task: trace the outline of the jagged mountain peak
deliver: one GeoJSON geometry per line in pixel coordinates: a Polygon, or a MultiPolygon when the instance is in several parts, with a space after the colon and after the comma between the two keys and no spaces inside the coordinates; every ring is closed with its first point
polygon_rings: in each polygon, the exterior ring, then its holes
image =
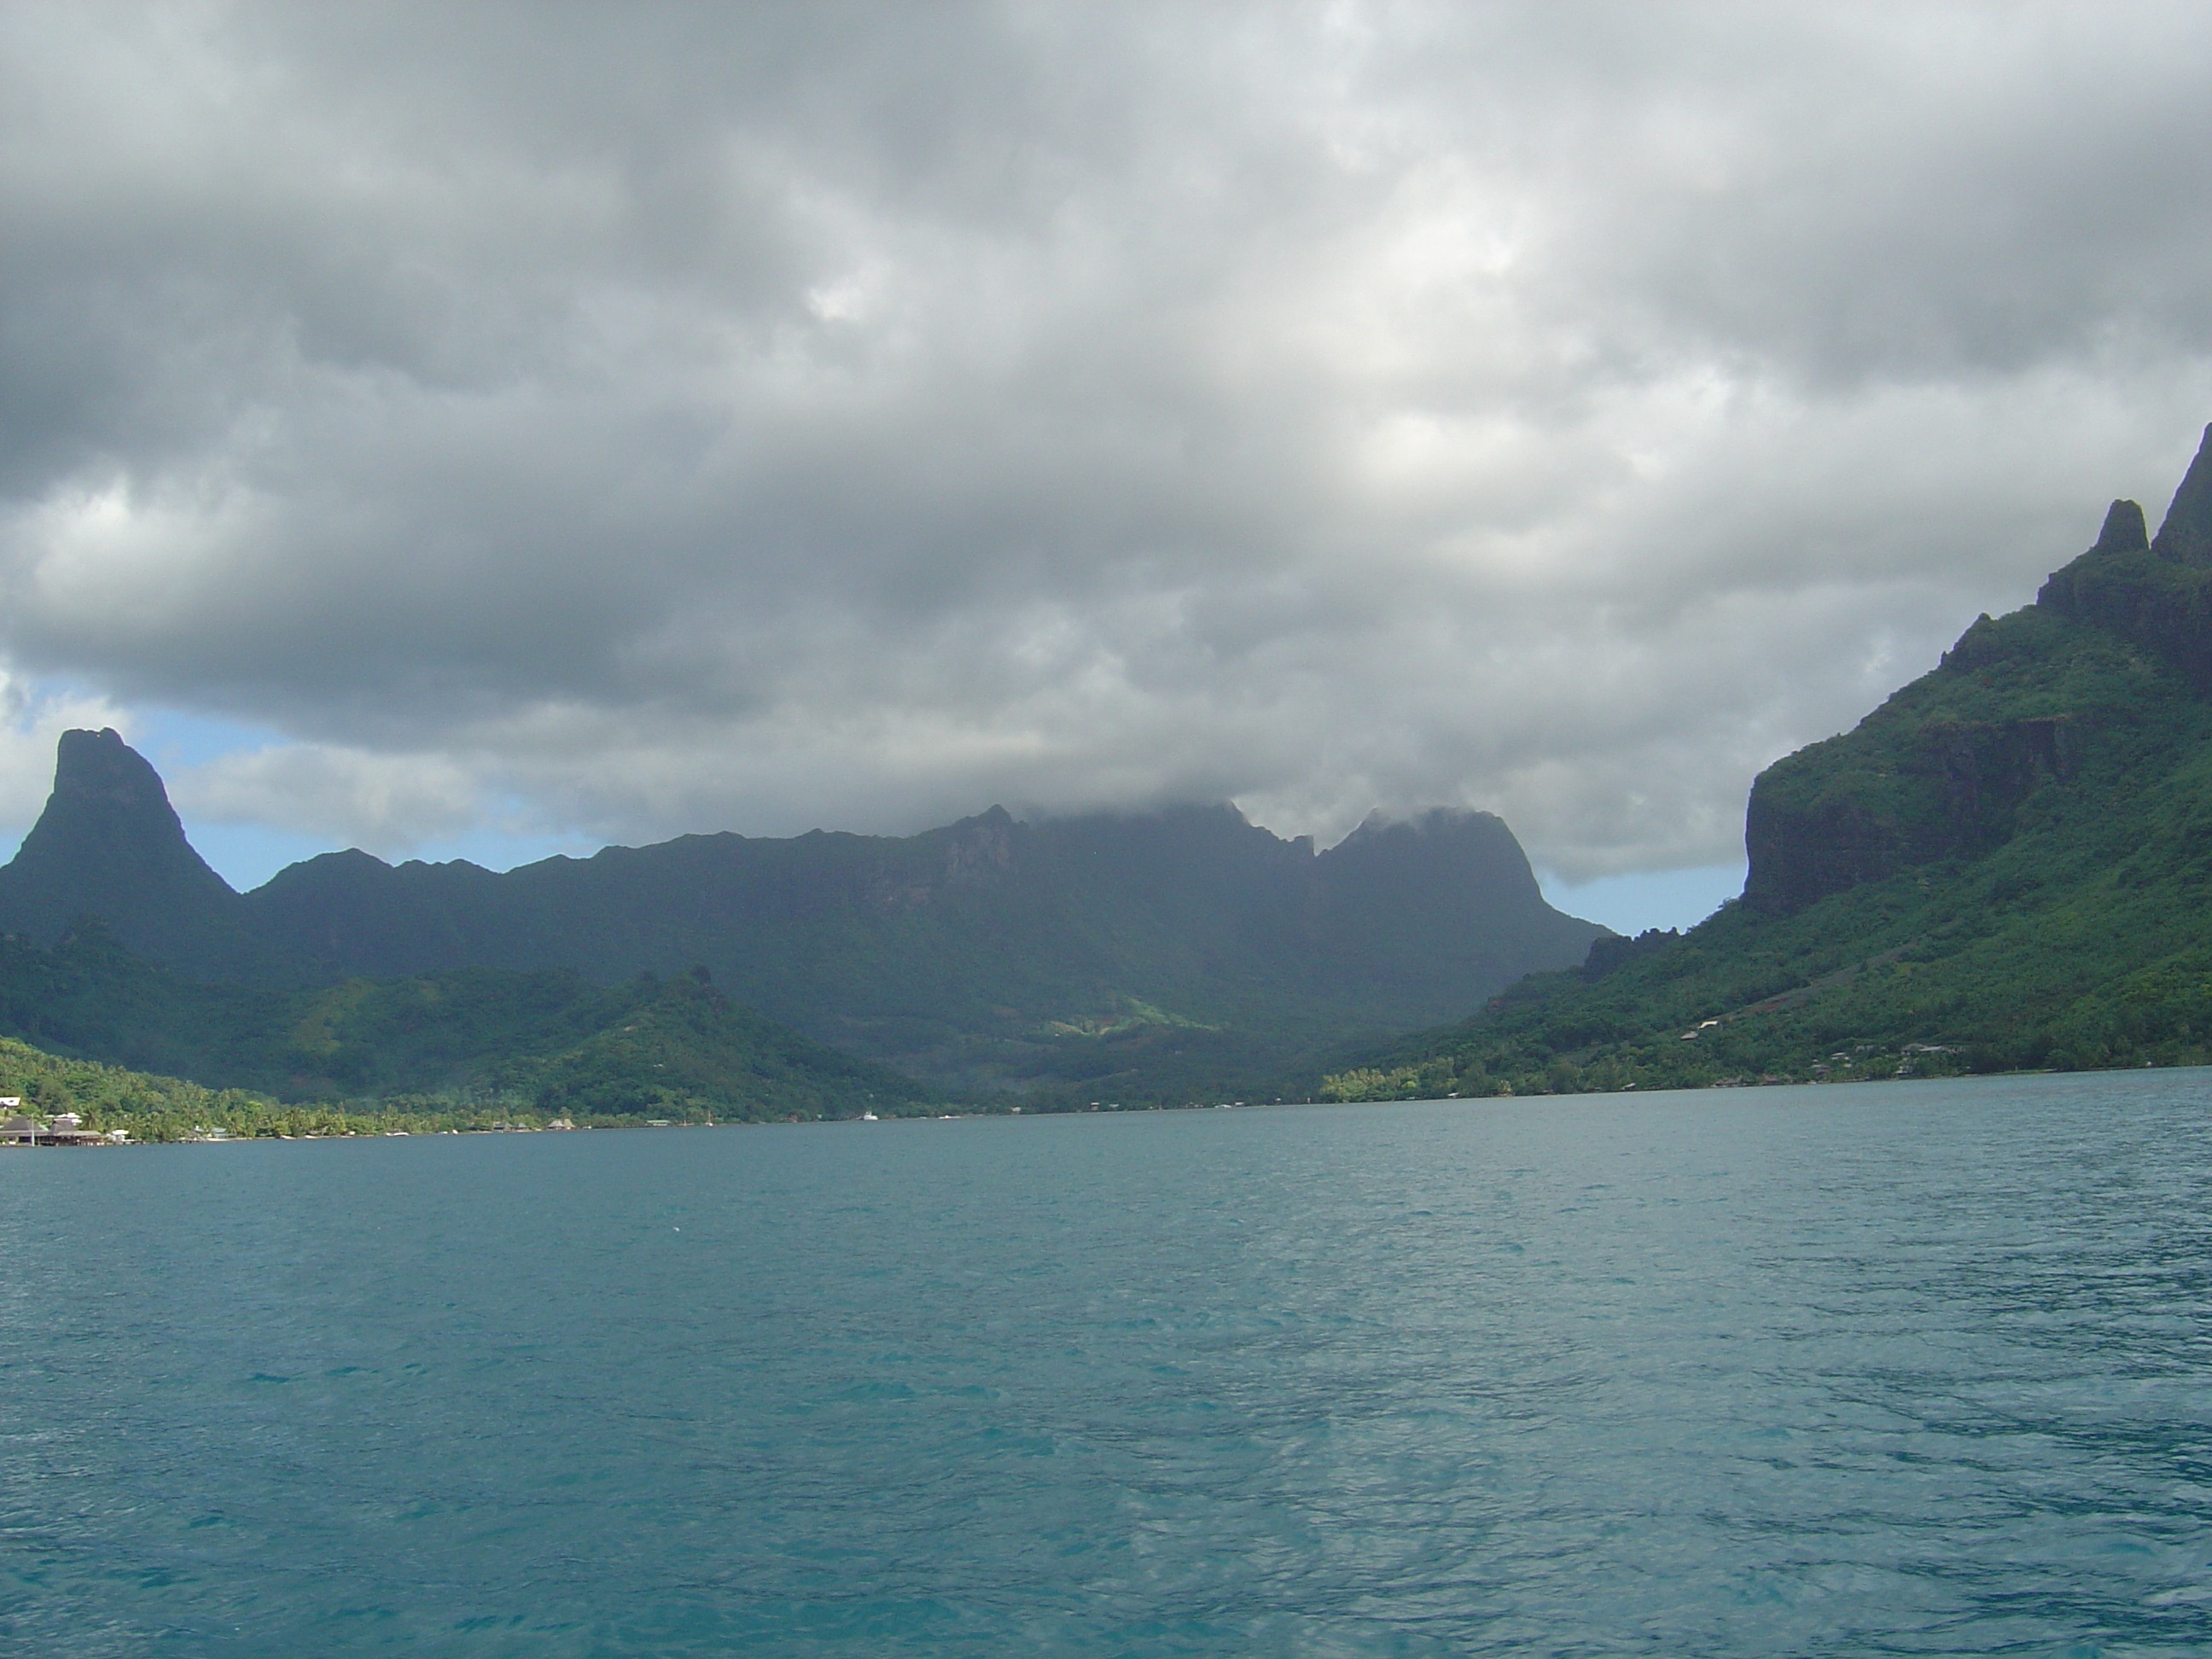
{"type": "Polygon", "coordinates": [[[228,884],[192,848],[157,770],[111,728],[64,731],[58,741],[54,786],[43,811],[8,872],[68,877],[82,884],[88,902],[81,908],[105,915],[89,899],[97,895],[149,883],[180,884],[193,892],[236,898],[228,884]]]}
{"type": "Polygon", "coordinates": [[[2205,988],[2212,983],[2212,428],[2154,544],[2146,544],[2139,507],[2115,502],[2095,546],[2052,575],[2033,606],[1974,622],[1937,667],[1900,688],[1852,729],[1776,761],[1753,783],[1745,824],[1750,868],[1744,896],[1683,935],[1601,942],[1577,975],[1531,979],[1493,1000],[1476,1018],[1382,1049],[1322,1083],[1343,1098],[1887,1079],[1974,1071],[2212,1064],[2205,988]]]}
{"type": "Polygon", "coordinates": [[[183,829],[169,803],[162,781],[154,767],[125,742],[118,732],[111,727],[98,730],[70,729],[60,734],[52,794],[58,799],[97,804],[127,813],[141,814],[173,828],[177,838],[183,839],[183,829]]]}
{"type": "Polygon", "coordinates": [[[2032,607],[2002,618],[1978,617],[1930,675],[1901,690],[1853,732],[1783,758],[1755,781],[1747,814],[1747,905],[1771,915],[1791,915],[1832,894],[1945,857],[1979,858],[2012,836],[2022,802],[2045,785],[2070,783],[2093,753],[2112,748],[2116,688],[2087,675],[2069,680],[2052,665],[2065,627],[2081,623],[2096,631],[2065,648],[2091,650],[2097,637],[2125,641],[2177,671],[2200,697],[2212,697],[2212,428],[2210,425],[2155,539],[2146,541],[2142,508],[2131,500],[2112,501],[2095,545],[2048,577],[2032,607]],[[1992,689],[2000,683],[2041,682],[2039,696],[2008,704],[1992,689]],[[1881,757],[1855,772],[1838,757],[1877,751],[1881,757]]]}
{"type": "Polygon", "coordinates": [[[2097,540],[2090,551],[2101,554],[2143,552],[2148,550],[2149,543],[2145,516],[2141,505],[2130,500],[2118,498],[2111,504],[2097,540]]]}
{"type": "Polygon", "coordinates": [[[2160,658],[2184,674],[2199,691],[2212,695],[2212,427],[2206,428],[2206,437],[2177,490],[2157,537],[2143,543],[2139,510],[2131,501],[2114,502],[2097,544],[2050,576],[2037,596],[2037,605],[2069,618],[2098,625],[2160,658]]]}
{"type": "Polygon", "coordinates": [[[247,955],[238,895],[193,849],[156,770],[112,729],[65,731],[58,742],[54,786],[42,813],[12,861],[0,870],[0,927],[50,941],[85,915],[99,916],[129,948],[154,958],[198,969],[239,969],[247,955]]]}
{"type": "Polygon", "coordinates": [[[2151,550],[2162,558],[2194,565],[2212,564],[2212,424],[2208,424],[2199,449],[2176,491],[2157,536],[2149,544],[2151,550]]]}

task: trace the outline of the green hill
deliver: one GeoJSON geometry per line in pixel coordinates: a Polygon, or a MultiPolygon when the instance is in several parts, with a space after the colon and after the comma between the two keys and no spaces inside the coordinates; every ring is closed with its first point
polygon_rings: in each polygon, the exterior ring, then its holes
{"type": "Polygon", "coordinates": [[[699,971],[665,978],[647,975],[603,988],[565,969],[528,973],[477,969],[296,988],[199,984],[130,954],[97,922],[86,922],[49,949],[15,936],[0,940],[0,1031],[53,1054],[264,1094],[281,1101],[503,1107],[547,1115],[732,1120],[887,1115],[932,1109],[939,1094],[896,1072],[832,1050],[731,1002],[699,971]]]}
{"type": "Polygon", "coordinates": [[[155,1075],[86,1060],[55,1055],[15,1039],[0,1037],[0,1095],[21,1099],[23,1111],[41,1120],[67,1110],[78,1113],[88,1127],[102,1131],[121,1127],[137,1139],[168,1139],[201,1126],[247,1130],[283,1115],[276,1103],[246,1091],[212,1089],[174,1077],[155,1075]]]}
{"type": "Polygon", "coordinates": [[[1746,818],[1750,866],[1743,896],[1688,933],[1600,944],[1582,970],[1538,975],[1510,989],[1468,1021],[1350,1058],[1322,1086],[1340,1098],[1690,1086],[2039,1067],[2077,1068],[2212,1061],[2212,428],[2154,541],[2134,502],[2114,503],[2096,546],[2051,577],[2032,607],[1974,623],[1935,670],[1894,695],[1853,731],[1782,759],[1755,781],[1746,818]]]}

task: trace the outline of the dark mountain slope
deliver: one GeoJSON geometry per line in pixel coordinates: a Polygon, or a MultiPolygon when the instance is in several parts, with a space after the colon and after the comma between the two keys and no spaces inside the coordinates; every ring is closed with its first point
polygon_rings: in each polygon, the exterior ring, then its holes
{"type": "Polygon", "coordinates": [[[266,968],[268,952],[253,933],[239,896],[192,849],[156,771],[112,730],[64,732],[58,745],[54,787],[44,811],[13,860],[0,869],[0,927],[40,939],[52,939],[86,913],[102,917],[132,950],[154,959],[191,967],[212,976],[230,977],[266,968]]]}
{"type": "Polygon", "coordinates": [[[1337,1074],[1336,1092],[1350,1095],[1622,1087],[2018,1067],[2192,1062],[2212,1058],[2212,428],[2154,541],[2145,538],[2140,508],[2116,502],[2095,546],[2051,578],[2031,608],[1972,624],[1936,669],[1896,694],[1853,731],[1779,761],[1754,782],[1746,821],[1750,869],[1744,897],[1677,940],[1598,952],[1584,973],[1540,975],[1503,995],[1468,1022],[1389,1048],[1337,1074]]]}
{"type": "Polygon", "coordinates": [[[66,736],[53,799],[21,855],[0,874],[0,928],[45,943],[89,914],[132,950],[198,982],[298,985],[481,968],[570,971],[604,984],[704,964],[738,1000],[836,1047],[916,1069],[953,1087],[1117,1091],[1153,1099],[1213,1091],[1330,1042],[1439,1020],[1532,970],[1577,961],[1604,930],[1550,908],[1509,830],[1489,814],[1433,811],[1407,824],[1371,821],[1330,852],[1272,836],[1225,805],[1021,823],[1000,809],[904,839],[820,832],[775,841],[718,834],[548,860],[498,875],[466,863],[390,865],[354,850],[295,865],[250,895],[235,895],[193,853],[153,770],[112,732],[66,736]]]}
{"type": "Polygon", "coordinates": [[[1488,814],[1433,813],[1412,824],[1370,823],[1329,853],[1276,837],[1219,806],[1020,823],[1000,809],[909,838],[815,833],[784,841],[718,835],[540,862],[499,876],[461,864],[386,866],[360,853],[334,854],[289,869],[245,900],[258,932],[274,946],[348,972],[386,974],[473,963],[524,969],[564,966],[602,981],[700,961],[740,999],[827,1041],[969,1085],[1185,1087],[1352,1030],[1401,1028],[1439,1018],[1534,968],[1577,960],[1602,930],[1550,909],[1509,830],[1488,814]]]}
{"type": "Polygon", "coordinates": [[[56,1054],[186,1078],[210,1087],[255,1089],[283,1100],[368,1100],[436,1094],[509,1102],[548,1114],[744,1119],[833,1116],[919,1109],[939,1097],[897,1073],[837,1053],[734,1005],[699,973],[597,987],[571,972],[467,969],[388,980],[348,979],[319,988],[198,985],[127,952],[99,923],[88,923],[46,949],[16,937],[0,941],[0,1032],[56,1054]]]}

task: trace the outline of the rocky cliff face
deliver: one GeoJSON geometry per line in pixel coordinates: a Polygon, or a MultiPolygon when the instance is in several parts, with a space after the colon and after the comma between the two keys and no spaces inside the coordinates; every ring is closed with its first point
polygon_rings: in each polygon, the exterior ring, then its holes
{"type": "Polygon", "coordinates": [[[131,951],[152,959],[219,976],[240,972],[256,953],[246,931],[240,897],[192,849],[156,771],[112,730],[66,732],[59,740],[54,788],[40,818],[14,860],[0,871],[0,928],[47,943],[86,915],[99,917],[131,951]]]}
{"type": "Polygon", "coordinates": [[[1930,721],[1890,745],[1891,752],[1869,772],[1839,781],[1831,772],[1836,752],[1820,744],[1776,764],[1755,781],[1746,816],[1747,903],[1772,913],[1792,913],[1833,892],[1945,857],[1975,857],[2002,844],[2015,830],[2019,809],[2040,786],[2075,777],[2096,716],[2071,713],[1984,721],[1930,721]]]}
{"type": "Polygon", "coordinates": [[[2075,781],[2108,750],[2115,730],[2141,728],[2143,698],[2212,696],[2212,430],[2211,427],[2154,539],[2136,502],[2112,502],[2094,546],[2047,580],[2032,610],[1975,622],[1932,673],[1899,693],[1855,731],[1780,760],[1756,780],[1747,811],[1747,905],[1768,914],[1791,914],[1832,893],[1942,860],[1979,858],[2012,838],[2040,790],[2075,781]]]}
{"type": "Polygon", "coordinates": [[[2070,618],[2104,628],[2160,655],[2203,693],[2212,694],[2212,427],[2208,427],[2203,443],[2179,489],[2156,538],[2146,538],[2142,510],[2132,501],[2114,501],[2096,545],[2047,580],[2036,603],[2070,618]]]}

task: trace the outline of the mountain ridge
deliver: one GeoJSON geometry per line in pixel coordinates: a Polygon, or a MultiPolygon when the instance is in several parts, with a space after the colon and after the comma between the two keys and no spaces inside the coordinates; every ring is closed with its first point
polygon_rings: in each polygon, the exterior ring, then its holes
{"type": "Polygon", "coordinates": [[[130,949],[189,977],[276,987],[481,968],[572,971],[602,985],[702,965],[735,1000],[837,1048],[966,1090],[1205,1091],[1281,1063],[1295,1050],[1434,1022],[1537,968],[1577,962],[1605,930],[1549,907],[1512,832],[1492,814],[1439,809],[1400,822],[1373,816],[1333,848],[1276,836],[1225,804],[1023,821],[999,807],[913,836],[699,835],[492,872],[465,862],[389,864],[354,848],[301,861],[240,896],[193,854],[154,771],[112,732],[71,734],[61,748],[55,798],[26,844],[39,854],[0,868],[0,927],[49,943],[89,909],[130,949]],[[100,792],[72,775],[88,761],[131,772],[131,790],[100,792]],[[106,867],[112,847],[145,845],[144,877],[119,884],[106,867]]]}

